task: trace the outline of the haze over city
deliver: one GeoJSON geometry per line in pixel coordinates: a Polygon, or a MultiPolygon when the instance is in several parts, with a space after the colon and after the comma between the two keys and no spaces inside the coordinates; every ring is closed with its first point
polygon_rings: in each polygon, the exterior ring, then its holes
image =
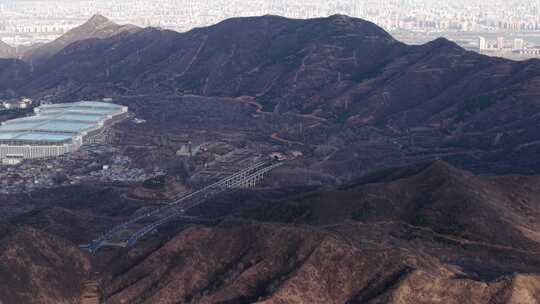
{"type": "Polygon", "coordinates": [[[166,28],[182,32],[198,27],[211,25],[228,18],[246,16],[256,16],[269,14],[297,18],[312,18],[340,14],[361,18],[374,22],[402,41],[413,44],[421,44],[441,36],[454,40],[465,48],[517,59],[540,56],[540,52],[534,48],[540,44],[540,2],[532,0],[520,1],[482,0],[465,1],[415,0],[360,1],[350,0],[329,1],[283,0],[235,0],[229,1],[219,0],[205,1],[183,0],[69,0],[0,0],[0,39],[13,46],[28,45],[50,41],[72,28],[81,24],[93,15],[99,13],[120,24],[132,24],[144,27],[150,26],[166,28]]]}

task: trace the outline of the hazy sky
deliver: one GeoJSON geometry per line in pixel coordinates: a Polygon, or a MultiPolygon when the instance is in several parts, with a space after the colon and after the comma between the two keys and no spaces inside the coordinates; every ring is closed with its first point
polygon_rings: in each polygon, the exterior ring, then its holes
{"type": "Polygon", "coordinates": [[[94,14],[99,13],[120,24],[132,24],[144,27],[150,26],[164,28],[182,32],[198,27],[211,25],[232,17],[255,16],[269,14],[295,18],[308,18],[323,17],[335,14],[343,14],[372,21],[400,40],[410,44],[421,44],[442,36],[457,42],[462,46],[469,49],[480,49],[479,37],[487,38],[488,45],[502,36],[506,37],[509,45],[517,38],[525,41],[514,45],[527,47],[540,45],[540,0],[336,0],[332,1],[318,0],[0,0],[0,40],[14,46],[24,46],[51,41],[73,28],[85,22],[94,14]]]}
{"type": "Polygon", "coordinates": [[[332,1],[314,0],[0,0],[0,34],[3,28],[17,32],[35,31],[36,26],[55,26],[55,28],[80,24],[94,14],[99,13],[119,23],[130,23],[142,26],[158,26],[183,31],[199,26],[210,25],[230,17],[272,14],[296,18],[308,18],[326,16],[338,13],[371,20],[389,31],[398,28],[409,28],[457,29],[462,28],[474,31],[495,31],[500,28],[525,29],[535,28],[540,22],[540,0],[336,0],[332,1]]]}

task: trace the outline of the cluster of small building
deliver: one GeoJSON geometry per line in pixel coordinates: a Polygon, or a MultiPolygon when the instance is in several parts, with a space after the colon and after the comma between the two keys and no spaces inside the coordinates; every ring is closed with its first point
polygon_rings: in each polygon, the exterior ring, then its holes
{"type": "Polygon", "coordinates": [[[293,150],[294,151],[280,152],[272,152],[269,157],[274,160],[283,161],[287,160],[291,160],[301,158],[303,157],[303,153],[301,151],[293,150]]]}
{"type": "Polygon", "coordinates": [[[528,55],[540,55],[540,47],[533,47],[529,46],[525,40],[521,38],[516,38],[509,42],[503,37],[499,37],[495,40],[490,40],[486,38],[481,36],[479,39],[479,51],[482,53],[490,53],[494,52],[499,53],[514,53],[528,55]]]}
{"type": "Polygon", "coordinates": [[[142,182],[146,180],[157,176],[161,176],[165,174],[165,172],[158,170],[148,173],[144,169],[131,166],[131,161],[129,157],[120,155],[115,155],[108,164],[102,166],[101,170],[94,171],[90,173],[90,177],[101,182],[125,182],[129,183],[142,182]]]}
{"type": "Polygon", "coordinates": [[[25,109],[29,108],[33,105],[33,100],[29,98],[20,98],[22,99],[17,99],[0,101],[0,111],[4,110],[25,109]]]}
{"type": "Polygon", "coordinates": [[[91,101],[82,101],[73,103],[57,104],[44,104],[34,108],[33,115],[2,122],[0,126],[0,193],[9,194],[26,192],[38,189],[92,182],[109,183],[137,183],[166,174],[160,169],[146,170],[133,165],[130,158],[122,154],[120,150],[110,145],[108,139],[111,132],[109,126],[129,116],[127,107],[110,103],[91,101]]]}
{"type": "Polygon", "coordinates": [[[45,160],[29,160],[16,165],[0,166],[0,194],[11,194],[34,191],[33,190],[86,183],[138,183],[157,176],[164,175],[163,171],[158,169],[146,170],[134,166],[129,157],[125,156],[117,149],[107,144],[98,143],[85,146],[77,152],[45,160]]]}
{"type": "Polygon", "coordinates": [[[35,189],[51,187],[55,185],[54,177],[62,171],[50,168],[49,169],[38,166],[24,165],[21,167],[7,167],[0,171],[0,193],[6,194],[19,193],[25,191],[31,191],[35,189]]]}

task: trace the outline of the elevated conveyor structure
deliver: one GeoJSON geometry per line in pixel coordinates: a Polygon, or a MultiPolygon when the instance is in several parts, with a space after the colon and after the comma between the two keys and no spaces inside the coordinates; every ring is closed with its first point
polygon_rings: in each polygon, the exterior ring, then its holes
{"type": "Polygon", "coordinates": [[[148,234],[166,223],[176,219],[183,219],[191,221],[197,221],[202,219],[185,215],[186,211],[202,204],[219,194],[230,189],[249,188],[254,187],[263,180],[266,175],[276,168],[283,165],[283,162],[267,161],[260,161],[232,175],[217,182],[183,196],[177,198],[166,206],[154,210],[135,217],[124,223],[115,227],[88,245],[80,246],[92,253],[96,252],[102,247],[108,246],[123,247],[131,247],[139,240],[148,234]]]}

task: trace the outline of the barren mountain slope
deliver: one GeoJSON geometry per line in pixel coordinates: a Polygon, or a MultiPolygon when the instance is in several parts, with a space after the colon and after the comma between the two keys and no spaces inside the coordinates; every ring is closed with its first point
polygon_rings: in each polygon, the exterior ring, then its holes
{"type": "Polygon", "coordinates": [[[38,64],[58,53],[71,44],[78,41],[90,39],[102,39],[114,36],[120,33],[128,31],[132,32],[138,30],[137,26],[127,25],[118,25],[99,14],[94,16],[82,25],[67,32],[55,40],[51,42],[42,45],[36,48],[33,48],[25,52],[22,57],[24,60],[33,64],[38,64]]]}
{"type": "Polygon", "coordinates": [[[80,294],[83,287],[83,283],[91,269],[89,258],[74,245],[58,237],[29,228],[18,229],[11,227],[3,227],[1,232],[0,247],[0,302],[5,303],[51,303],[78,303],[80,294]]]}
{"type": "Polygon", "coordinates": [[[377,251],[370,247],[354,246],[332,234],[311,228],[298,228],[272,224],[230,223],[225,226],[210,229],[199,227],[187,229],[160,247],[146,251],[142,248],[130,251],[123,265],[116,268],[106,282],[109,303],[320,303],[487,303],[536,303],[540,295],[540,275],[515,275],[503,276],[495,281],[485,281],[468,278],[455,266],[442,263],[438,258],[413,251],[394,249],[377,251]]]}
{"type": "MultiPolygon", "coordinates": [[[[147,100],[160,100],[173,103],[185,96],[219,97],[255,105],[262,120],[273,122],[272,129],[266,127],[268,134],[261,134],[274,141],[313,150],[319,159],[324,159],[321,169],[338,176],[350,175],[365,169],[440,157],[486,173],[534,170],[540,166],[534,157],[540,141],[536,116],[540,113],[539,96],[540,60],[519,62],[489,57],[466,51],[448,40],[439,39],[420,46],[408,46],[393,39],[389,34],[370,22],[341,15],[326,18],[296,20],[273,16],[230,19],[215,25],[180,33],[154,28],[106,31],[103,39],[71,40],[59,53],[28,68],[28,73],[20,73],[22,63],[4,65],[3,74],[17,77],[5,78],[0,95],[54,96],[58,100],[116,97],[150,121],[163,123],[155,119],[163,107],[147,100]]],[[[170,120],[168,125],[175,126],[175,120],[170,120]]]]}

